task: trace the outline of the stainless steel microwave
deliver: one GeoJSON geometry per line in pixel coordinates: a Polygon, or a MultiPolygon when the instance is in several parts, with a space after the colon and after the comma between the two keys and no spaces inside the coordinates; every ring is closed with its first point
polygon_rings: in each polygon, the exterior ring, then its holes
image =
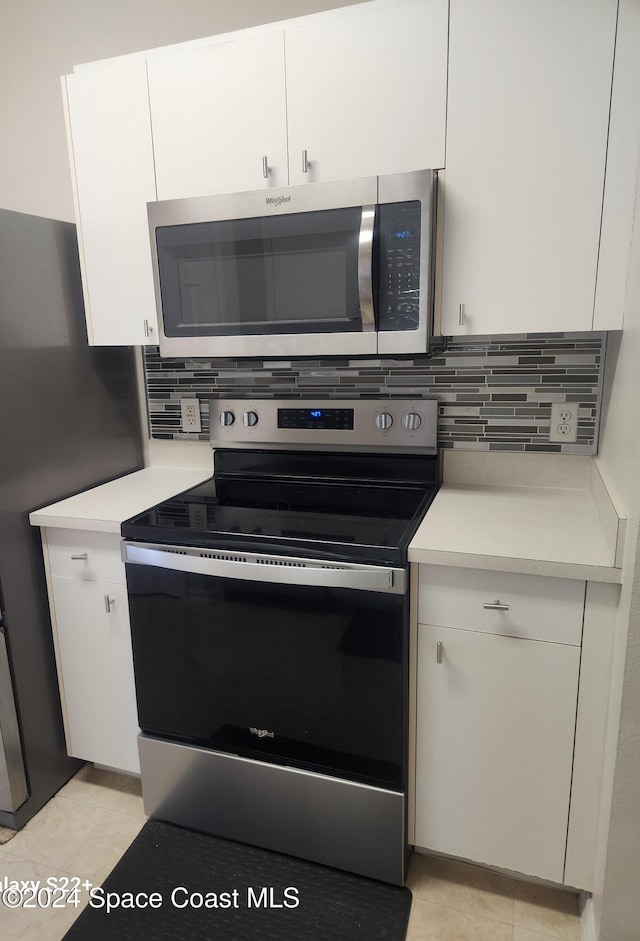
{"type": "Polygon", "coordinates": [[[436,173],[430,169],[406,173],[344,181],[148,203],[148,209],[159,325],[161,355],[175,357],[275,357],[426,353],[430,348],[433,314],[433,270],[436,173]]]}

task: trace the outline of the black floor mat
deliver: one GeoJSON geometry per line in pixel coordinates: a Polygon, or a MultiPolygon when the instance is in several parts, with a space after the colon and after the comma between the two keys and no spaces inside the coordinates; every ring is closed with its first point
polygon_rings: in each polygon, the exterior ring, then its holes
{"type": "Polygon", "coordinates": [[[246,845],[213,837],[152,819],[148,822],[103,885],[103,894],[93,901],[107,900],[107,893],[117,893],[123,903],[131,901],[127,893],[157,893],[161,900],[160,908],[114,908],[107,914],[106,907],[87,907],[65,936],[65,941],[198,941],[383,941],[405,940],[411,902],[411,891],[246,845]]]}

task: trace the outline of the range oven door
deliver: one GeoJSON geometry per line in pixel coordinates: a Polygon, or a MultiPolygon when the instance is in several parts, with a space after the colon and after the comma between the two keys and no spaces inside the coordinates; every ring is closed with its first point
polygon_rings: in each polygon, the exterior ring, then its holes
{"type": "Polygon", "coordinates": [[[145,733],[164,739],[403,791],[406,781],[407,640],[408,624],[405,569],[219,552],[213,550],[125,543],[136,686],[140,727],[145,733]]]}

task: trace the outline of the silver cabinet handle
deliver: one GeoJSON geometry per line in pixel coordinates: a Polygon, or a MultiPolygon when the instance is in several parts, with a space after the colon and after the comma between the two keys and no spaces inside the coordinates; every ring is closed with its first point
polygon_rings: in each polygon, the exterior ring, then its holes
{"type": "Polygon", "coordinates": [[[302,172],[307,174],[309,166],[308,154],[306,149],[302,149],[302,172]]]}
{"type": "Polygon", "coordinates": [[[263,176],[266,180],[267,179],[269,175],[269,169],[267,156],[265,155],[262,159],[262,164],[263,176]]]}
{"type": "Polygon", "coordinates": [[[443,660],[443,643],[438,641],[436,644],[436,664],[442,664],[443,660]]]}
{"type": "Polygon", "coordinates": [[[465,317],[465,305],[460,303],[459,308],[459,324],[460,326],[464,325],[465,317]]]}
{"type": "Polygon", "coordinates": [[[105,610],[108,615],[111,611],[111,606],[115,603],[115,599],[110,598],[107,593],[104,596],[105,610]]]}
{"type": "Polygon", "coordinates": [[[153,327],[150,323],[148,319],[144,319],[144,332],[146,337],[150,337],[153,331],[153,327]]]}
{"type": "Polygon", "coordinates": [[[72,554],[71,557],[72,560],[86,560],[88,559],[88,555],[85,551],[85,553],[77,554],[72,554]]]}
{"type": "Polygon", "coordinates": [[[503,604],[497,598],[494,602],[490,603],[484,603],[483,607],[488,610],[492,610],[509,611],[509,604],[503,604]]]}

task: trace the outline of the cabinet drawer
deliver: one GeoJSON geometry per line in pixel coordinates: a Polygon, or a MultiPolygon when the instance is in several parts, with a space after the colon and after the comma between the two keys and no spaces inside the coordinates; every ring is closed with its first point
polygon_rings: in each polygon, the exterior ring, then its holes
{"type": "Polygon", "coordinates": [[[125,571],[120,552],[120,535],[116,533],[108,533],[51,528],[46,528],[46,543],[52,575],[85,580],[99,580],[125,584],[125,571]]]}
{"type": "Polygon", "coordinates": [[[418,619],[421,623],[580,646],[583,620],[585,585],[582,581],[440,566],[419,565],[419,586],[418,619]]]}

